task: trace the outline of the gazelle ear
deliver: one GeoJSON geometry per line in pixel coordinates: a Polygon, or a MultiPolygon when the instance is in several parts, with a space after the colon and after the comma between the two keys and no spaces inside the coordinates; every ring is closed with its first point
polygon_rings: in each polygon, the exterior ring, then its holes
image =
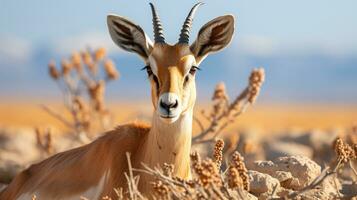
{"type": "Polygon", "coordinates": [[[107,23],[111,38],[117,45],[127,51],[136,53],[144,59],[147,59],[151,51],[152,47],[152,43],[140,26],[136,25],[130,21],[120,16],[112,15],[107,15],[107,23]]]}
{"type": "Polygon", "coordinates": [[[227,46],[230,42],[232,38],[234,30],[234,17],[231,15],[226,15],[224,16],[218,17],[212,20],[203,26],[199,31],[198,36],[196,40],[190,47],[191,50],[195,56],[198,63],[202,61],[209,53],[218,51],[222,49],[227,46]]]}

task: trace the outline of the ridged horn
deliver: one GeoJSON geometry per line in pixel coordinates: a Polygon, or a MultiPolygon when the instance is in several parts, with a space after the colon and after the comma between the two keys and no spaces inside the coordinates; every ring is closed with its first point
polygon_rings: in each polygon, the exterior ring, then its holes
{"type": "Polygon", "coordinates": [[[154,35],[154,39],[155,43],[165,43],[165,37],[164,39],[163,29],[159,16],[158,16],[155,8],[153,4],[151,3],[149,3],[151,8],[152,14],[153,27],[154,35]]]}
{"type": "Polygon", "coordinates": [[[192,24],[195,13],[199,6],[205,4],[201,2],[200,2],[196,4],[195,4],[190,11],[182,27],[178,43],[181,44],[188,44],[189,42],[189,37],[190,31],[192,24]]]}

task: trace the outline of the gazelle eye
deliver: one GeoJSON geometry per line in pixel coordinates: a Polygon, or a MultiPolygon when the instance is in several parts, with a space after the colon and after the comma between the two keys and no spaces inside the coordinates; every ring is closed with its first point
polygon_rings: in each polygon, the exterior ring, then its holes
{"type": "Polygon", "coordinates": [[[157,91],[159,88],[159,81],[155,74],[153,73],[150,66],[148,65],[141,69],[142,70],[146,70],[149,78],[153,77],[152,78],[156,85],[157,91]]]}
{"type": "Polygon", "coordinates": [[[153,74],[153,73],[150,66],[148,65],[144,67],[140,70],[146,70],[149,77],[150,76],[153,74]]]}
{"type": "Polygon", "coordinates": [[[197,70],[199,70],[201,69],[196,66],[192,66],[189,72],[192,76],[193,75],[195,74],[197,70]]]}

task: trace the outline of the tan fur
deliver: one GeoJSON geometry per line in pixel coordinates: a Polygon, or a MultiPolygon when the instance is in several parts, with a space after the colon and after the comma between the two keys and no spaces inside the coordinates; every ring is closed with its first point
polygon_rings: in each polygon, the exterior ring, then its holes
{"type": "Polygon", "coordinates": [[[158,97],[163,93],[170,92],[178,94],[181,98],[182,101],[186,95],[190,97],[190,98],[186,107],[192,107],[195,101],[196,97],[196,91],[194,79],[190,81],[189,87],[184,87],[184,79],[190,69],[194,63],[189,63],[189,61],[194,62],[194,56],[190,50],[188,45],[184,45],[178,44],[172,46],[165,44],[156,44],[153,49],[150,56],[155,62],[157,70],[157,75],[159,79],[160,83],[159,91],[157,91],[155,86],[151,81],[152,87],[152,99],[154,107],[156,108],[157,104],[158,97]],[[186,89],[188,91],[183,91],[186,89]]]}

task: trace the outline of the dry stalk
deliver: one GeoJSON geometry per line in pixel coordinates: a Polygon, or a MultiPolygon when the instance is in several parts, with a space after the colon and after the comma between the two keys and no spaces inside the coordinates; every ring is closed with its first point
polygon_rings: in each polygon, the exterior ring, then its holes
{"type": "Polygon", "coordinates": [[[130,153],[128,152],[126,152],[126,155],[128,163],[128,167],[129,175],[126,173],[124,174],[127,180],[128,187],[128,191],[130,199],[132,200],[143,199],[147,199],[142,196],[137,187],[138,185],[139,177],[134,177],[133,173],[133,169],[131,164],[130,153]]]}
{"type": "Polygon", "coordinates": [[[35,128],[36,140],[37,148],[38,148],[42,155],[42,157],[47,157],[55,152],[53,147],[52,130],[51,128],[44,129],[37,127],[35,128]]]}
{"type": "Polygon", "coordinates": [[[254,104],[259,93],[265,78],[264,68],[259,68],[252,71],[249,78],[249,83],[247,87],[234,99],[232,103],[229,103],[229,98],[226,92],[225,88],[224,83],[219,83],[216,87],[212,98],[213,104],[212,112],[208,115],[202,110],[203,117],[209,121],[209,125],[205,128],[204,128],[203,124],[199,119],[195,118],[195,120],[199,125],[201,132],[194,137],[193,138],[193,144],[197,144],[210,142],[214,142],[219,134],[230,124],[239,116],[244,113],[248,106],[254,104]]]}

